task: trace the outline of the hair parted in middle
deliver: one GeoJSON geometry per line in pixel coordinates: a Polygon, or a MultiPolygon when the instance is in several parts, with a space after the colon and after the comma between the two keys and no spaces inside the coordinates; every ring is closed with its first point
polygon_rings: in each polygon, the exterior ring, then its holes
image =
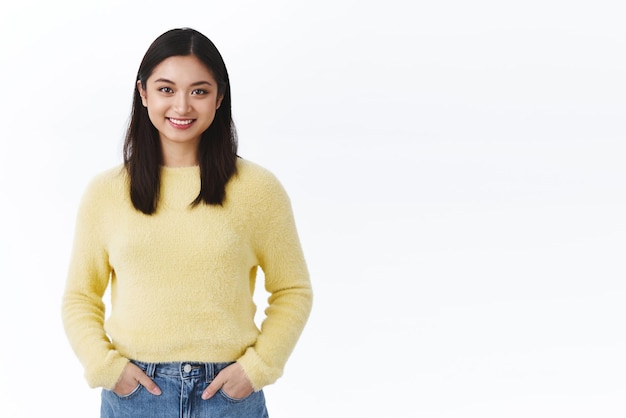
{"type": "MultiPolygon", "coordinates": [[[[154,40],[143,57],[137,75],[137,80],[145,90],[147,81],[157,65],[169,57],[193,55],[201,61],[213,75],[218,85],[218,95],[223,97],[214,119],[208,129],[203,132],[198,146],[201,186],[199,194],[190,205],[206,204],[219,205],[223,204],[226,184],[236,172],[237,150],[237,134],[232,118],[230,84],[227,69],[220,53],[211,40],[198,31],[188,28],[180,28],[167,31],[154,40]]],[[[159,199],[160,183],[160,168],[162,158],[159,133],[150,120],[147,109],[143,106],[139,90],[135,89],[129,125],[126,134],[123,149],[124,165],[130,179],[130,197],[135,209],[149,215],[156,212],[159,199]]]]}

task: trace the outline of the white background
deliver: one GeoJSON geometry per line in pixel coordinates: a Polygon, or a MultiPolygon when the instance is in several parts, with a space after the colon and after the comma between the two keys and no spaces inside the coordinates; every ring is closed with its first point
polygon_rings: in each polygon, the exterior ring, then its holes
{"type": "Polygon", "coordinates": [[[33,1],[3,2],[0,8],[0,161],[2,289],[0,293],[0,415],[13,418],[50,416],[97,417],[100,391],[89,389],[61,328],[60,307],[77,205],[88,179],[121,161],[121,145],[139,61],[153,38],[173,27],[190,26],[208,35],[222,52],[231,76],[234,118],[240,133],[240,154],[276,172],[292,199],[315,290],[315,305],[310,321],[280,381],[265,390],[272,418],[317,417],[626,417],[626,265],[626,141],[626,14],[618,1],[486,1],[222,1],[33,1]]]}

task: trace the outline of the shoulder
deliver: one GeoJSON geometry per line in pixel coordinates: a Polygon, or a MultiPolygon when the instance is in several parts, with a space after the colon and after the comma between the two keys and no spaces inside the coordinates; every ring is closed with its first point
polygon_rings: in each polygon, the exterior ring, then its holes
{"type": "Polygon", "coordinates": [[[268,169],[258,164],[251,161],[239,158],[237,164],[237,173],[234,179],[234,183],[238,184],[245,187],[251,187],[257,190],[261,189],[261,190],[277,188],[283,188],[277,177],[268,169]]]}
{"type": "Polygon", "coordinates": [[[237,175],[239,179],[246,181],[269,182],[278,182],[278,180],[274,174],[268,169],[252,161],[241,158],[237,159],[237,175]]]}
{"type": "Polygon", "coordinates": [[[124,166],[120,164],[114,167],[112,167],[96,174],[91,180],[88,187],[106,187],[107,185],[114,184],[122,182],[126,182],[127,175],[124,166]]]}
{"type": "Polygon", "coordinates": [[[127,173],[123,165],[118,165],[96,174],[89,182],[84,193],[83,200],[84,203],[102,201],[109,201],[115,197],[119,198],[127,194],[126,190],[128,189],[128,178],[127,173]]]}
{"type": "Polygon", "coordinates": [[[247,200],[251,203],[268,203],[271,201],[284,201],[288,200],[287,194],[278,178],[268,169],[258,164],[251,161],[239,158],[237,162],[237,173],[233,178],[228,187],[227,193],[229,197],[235,200],[247,200]]]}

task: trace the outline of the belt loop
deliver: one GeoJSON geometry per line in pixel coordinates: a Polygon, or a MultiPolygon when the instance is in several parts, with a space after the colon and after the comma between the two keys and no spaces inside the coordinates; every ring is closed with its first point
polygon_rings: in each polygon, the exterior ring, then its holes
{"type": "Polygon", "coordinates": [[[156,363],[147,363],[146,370],[146,374],[148,377],[153,378],[155,373],[156,365],[156,363]]]}
{"type": "Polygon", "coordinates": [[[213,363],[205,363],[205,365],[206,383],[210,383],[214,378],[214,372],[213,363]]]}

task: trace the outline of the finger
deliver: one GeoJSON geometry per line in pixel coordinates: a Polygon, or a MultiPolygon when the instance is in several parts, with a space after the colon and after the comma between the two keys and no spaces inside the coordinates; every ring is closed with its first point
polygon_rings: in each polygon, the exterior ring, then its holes
{"type": "Polygon", "coordinates": [[[122,373],[113,389],[114,392],[121,396],[123,396],[129,393],[136,388],[139,382],[137,378],[138,372],[142,372],[138,367],[131,363],[128,363],[123,370],[122,373]]]}
{"type": "Polygon", "coordinates": [[[158,385],[140,369],[139,368],[140,373],[136,377],[136,381],[137,379],[138,383],[145,387],[148,391],[154,395],[158,396],[162,393],[158,385]]]}
{"type": "Polygon", "coordinates": [[[220,389],[224,384],[224,381],[220,378],[219,373],[216,377],[203,392],[201,397],[203,400],[207,400],[214,396],[220,389]]]}

